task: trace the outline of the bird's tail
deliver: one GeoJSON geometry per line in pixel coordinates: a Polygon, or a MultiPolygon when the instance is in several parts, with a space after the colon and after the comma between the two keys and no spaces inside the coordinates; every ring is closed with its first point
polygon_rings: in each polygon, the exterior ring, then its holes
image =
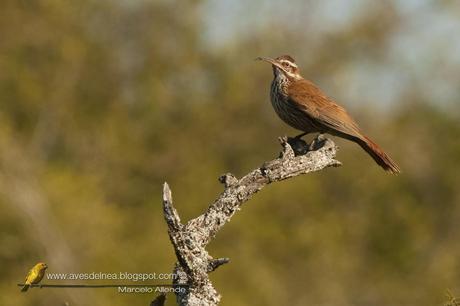
{"type": "Polygon", "coordinates": [[[26,284],[22,287],[21,292],[26,292],[28,290],[29,286],[29,284],[26,284]]]}
{"type": "Polygon", "coordinates": [[[363,137],[355,138],[355,142],[357,142],[374,160],[374,161],[386,171],[392,174],[397,174],[401,172],[399,167],[396,162],[392,160],[390,156],[389,156],[374,142],[366,136],[362,135],[363,137]]]}

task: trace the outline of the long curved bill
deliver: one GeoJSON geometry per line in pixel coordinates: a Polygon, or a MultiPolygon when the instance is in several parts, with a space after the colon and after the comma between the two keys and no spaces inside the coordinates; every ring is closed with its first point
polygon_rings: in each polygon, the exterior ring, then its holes
{"type": "Polygon", "coordinates": [[[267,57],[257,57],[255,60],[268,62],[269,63],[283,70],[282,66],[275,60],[271,58],[267,57]]]}

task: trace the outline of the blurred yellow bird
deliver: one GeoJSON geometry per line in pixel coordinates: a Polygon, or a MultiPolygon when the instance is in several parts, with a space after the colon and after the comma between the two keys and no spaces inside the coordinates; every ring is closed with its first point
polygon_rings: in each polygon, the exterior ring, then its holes
{"type": "Polygon", "coordinates": [[[49,267],[44,263],[40,262],[35,265],[27,274],[23,288],[20,290],[23,292],[27,291],[31,284],[37,284],[41,281],[45,274],[45,270],[49,267]]]}

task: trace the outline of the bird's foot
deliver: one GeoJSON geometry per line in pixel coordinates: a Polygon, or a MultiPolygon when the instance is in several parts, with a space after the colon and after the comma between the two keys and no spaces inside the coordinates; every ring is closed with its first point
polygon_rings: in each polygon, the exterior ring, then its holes
{"type": "Polygon", "coordinates": [[[310,143],[309,149],[310,151],[314,151],[319,149],[324,146],[325,143],[327,139],[323,133],[319,133],[316,138],[310,143]]]}
{"type": "Polygon", "coordinates": [[[308,134],[308,132],[303,132],[305,133],[302,133],[294,137],[294,139],[300,139],[304,136],[308,134]]]}
{"type": "Polygon", "coordinates": [[[303,155],[307,153],[309,151],[309,147],[307,143],[302,139],[301,138],[301,137],[306,134],[302,134],[295,137],[288,137],[287,140],[288,144],[290,145],[294,152],[295,156],[303,155]]]}

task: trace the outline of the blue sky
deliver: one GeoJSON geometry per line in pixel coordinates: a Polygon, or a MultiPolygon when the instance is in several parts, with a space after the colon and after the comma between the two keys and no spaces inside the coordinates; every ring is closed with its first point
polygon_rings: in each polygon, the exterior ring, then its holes
{"type": "MultiPolygon", "coordinates": [[[[390,0],[396,9],[397,13],[404,21],[392,35],[386,50],[385,61],[377,65],[366,63],[355,63],[346,69],[347,89],[342,97],[351,103],[365,103],[378,95],[380,106],[388,106],[398,102],[404,93],[405,86],[410,86],[426,92],[427,100],[445,106],[459,104],[460,88],[460,1],[443,1],[446,5],[438,5],[436,1],[422,0],[390,0]],[[352,87],[359,86],[364,82],[368,90],[364,91],[352,87]]],[[[205,3],[206,26],[205,39],[210,46],[218,48],[230,45],[236,40],[249,36],[261,31],[274,21],[289,24],[293,31],[305,31],[311,41],[325,39],[327,33],[337,31],[372,8],[378,2],[369,0],[287,1],[272,1],[212,0],[205,3]],[[307,31],[313,27],[315,31],[307,31]]],[[[339,80],[341,76],[330,76],[339,80]]],[[[263,54],[273,56],[277,54],[263,54]]]]}

